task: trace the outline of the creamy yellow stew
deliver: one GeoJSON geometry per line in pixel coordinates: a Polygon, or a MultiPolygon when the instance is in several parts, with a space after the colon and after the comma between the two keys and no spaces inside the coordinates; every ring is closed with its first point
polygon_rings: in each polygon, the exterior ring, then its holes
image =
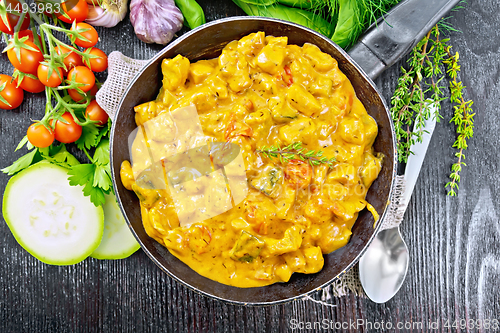
{"type": "MultiPolygon", "coordinates": [[[[138,186],[131,163],[124,161],[121,167],[121,180],[126,188],[135,191],[140,200],[144,227],[149,236],[168,248],[171,253],[201,275],[224,284],[246,288],[288,281],[294,272],[310,274],[320,271],[324,264],[323,256],[345,245],[350,239],[352,227],[360,211],[367,208],[378,218],[376,211],[365,200],[367,190],[378,175],[382,166],[382,156],[374,152],[372,145],[378,133],[377,124],[357,98],[350,82],[338,67],[337,61],[313,44],[288,45],[286,37],[274,37],[258,32],[229,43],[218,58],[190,63],[188,59],[180,55],[162,62],[163,86],[157,100],[135,107],[137,126],[189,104],[196,106],[203,132],[212,142],[231,142],[240,146],[248,183],[247,197],[231,209],[217,216],[185,226],[180,226],[178,212],[168,189],[152,190],[138,186]],[[263,147],[284,146],[300,142],[306,150],[322,151],[324,157],[335,160],[330,166],[324,163],[312,166],[309,160],[294,159],[282,160],[262,154],[263,147]]],[[[137,143],[131,151],[133,164],[141,162],[145,150],[137,143]]],[[[220,197],[217,186],[205,189],[205,197],[220,197]]]]}

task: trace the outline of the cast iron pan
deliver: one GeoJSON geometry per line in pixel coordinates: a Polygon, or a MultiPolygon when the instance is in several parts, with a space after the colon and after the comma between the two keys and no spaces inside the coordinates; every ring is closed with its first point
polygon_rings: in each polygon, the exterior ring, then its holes
{"type": "MultiPolygon", "coordinates": [[[[379,132],[374,145],[375,150],[385,155],[382,171],[368,192],[367,199],[383,218],[390,200],[393,182],[396,172],[395,135],[387,106],[373,82],[358,64],[354,62],[348,54],[326,37],[302,26],[278,20],[254,17],[233,17],[209,23],[184,35],[167,46],[145,66],[130,84],[114,120],[111,136],[111,166],[114,186],[118,201],[128,223],[145,253],[168,275],[197,292],[217,299],[239,304],[262,305],[287,301],[303,296],[327,285],[341,276],[355,264],[368,246],[378,229],[380,222],[374,229],[374,220],[371,214],[365,210],[361,212],[352,230],[352,237],[347,245],[325,256],[324,268],[316,274],[293,274],[289,282],[254,288],[237,288],[218,283],[199,275],[175,257],[165,248],[147,235],[142,225],[139,201],[134,193],[125,189],[120,180],[120,166],[123,160],[130,160],[128,148],[128,136],[136,127],[133,108],[137,105],[155,99],[161,86],[162,77],[160,65],[164,58],[174,58],[178,53],[193,61],[218,57],[223,47],[232,40],[236,40],[253,32],[264,31],[266,35],[287,36],[290,44],[302,45],[307,42],[315,44],[323,51],[337,59],[340,68],[350,80],[359,98],[368,112],[378,122],[379,132]]],[[[353,53],[362,61],[367,72],[374,76],[391,63],[384,62],[384,57],[366,56],[369,50],[369,43],[355,46],[353,53]]],[[[434,2],[438,0],[419,0],[419,2],[434,2]]],[[[415,33],[412,38],[418,42],[415,33]]],[[[389,49],[394,54],[394,47],[389,49]]]]}

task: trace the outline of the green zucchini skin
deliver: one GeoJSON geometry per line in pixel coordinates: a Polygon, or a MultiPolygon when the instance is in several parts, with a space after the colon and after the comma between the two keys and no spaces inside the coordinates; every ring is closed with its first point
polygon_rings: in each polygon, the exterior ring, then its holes
{"type": "Polygon", "coordinates": [[[109,259],[113,260],[118,259],[123,259],[128,257],[137,251],[140,247],[140,245],[135,238],[128,226],[120,210],[116,201],[116,197],[112,194],[105,195],[105,204],[103,205],[104,213],[104,230],[102,240],[99,246],[90,256],[96,259],[109,259]]]}

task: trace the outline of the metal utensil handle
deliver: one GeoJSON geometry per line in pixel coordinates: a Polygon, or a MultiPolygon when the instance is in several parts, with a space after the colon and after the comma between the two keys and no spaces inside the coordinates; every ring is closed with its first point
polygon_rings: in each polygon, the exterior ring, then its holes
{"type": "Polygon", "coordinates": [[[347,53],[358,63],[373,80],[375,78],[387,68],[391,66],[410,51],[439,20],[457,4],[461,0],[408,0],[401,3],[387,13],[384,17],[375,24],[361,37],[359,42],[347,53]]]}

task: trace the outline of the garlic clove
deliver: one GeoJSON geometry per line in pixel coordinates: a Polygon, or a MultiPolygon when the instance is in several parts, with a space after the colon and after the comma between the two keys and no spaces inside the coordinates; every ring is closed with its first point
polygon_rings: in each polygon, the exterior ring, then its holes
{"type": "Polygon", "coordinates": [[[89,9],[88,14],[86,21],[93,20],[97,19],[101,17],[105,11],[104,9],[97,5],[89,5],[89,9]]]}
{"type": "Polygon", "coordinates": [[[114,27],[124,18],[127,12],[127,0],[102,0],[101,5],[89,5],[89,13],[86,22],[94,26],[114,27]]]}

